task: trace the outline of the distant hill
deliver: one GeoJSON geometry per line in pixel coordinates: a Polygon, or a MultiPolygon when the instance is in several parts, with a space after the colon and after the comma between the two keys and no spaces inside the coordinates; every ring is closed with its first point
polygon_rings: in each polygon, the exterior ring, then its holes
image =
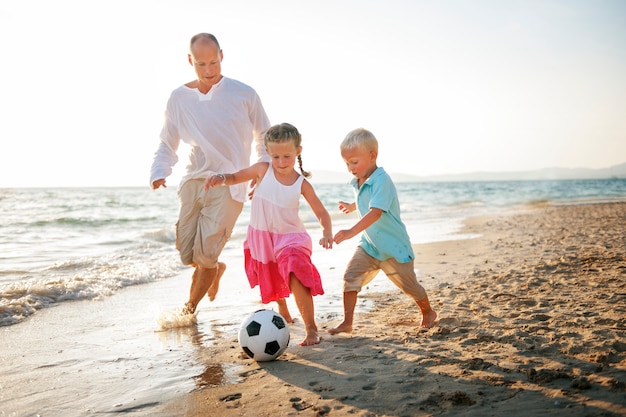
{"type": "MultiPolygon", "coordinates": [[[[389,173],[395,182],[433,182],[472,181],[502,181],[525,180],[552,180],[626,178],[626,162],[612,167],[599,169],[581,168],[546,168],[538,170],[526,171],[500,172],[475,172],[459,174],[454,174],[430,176],[417,176],[400,173],[389,173]]],[[[313,170],[312,182],[317,183],[348,183],[352,177],[348,172],[339,172],[319,170],[313,170]]]]}

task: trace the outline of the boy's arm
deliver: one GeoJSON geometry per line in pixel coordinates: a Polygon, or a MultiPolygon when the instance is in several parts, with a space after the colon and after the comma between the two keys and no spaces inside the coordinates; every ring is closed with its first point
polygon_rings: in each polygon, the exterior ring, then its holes
{"type": "Polygon", "coordinates": [[[259,162],[249,167],[230,174],[216,174],[209,177],[205,180],[204,189],[207,190],[208,188],[223,185],[232,185],[255,179],[257,181],[263,177],[269,165],[267,162],[259,162]]]}
{"type": "Polygon", "coordinates": [[[339,201],[339,210],[346,214],[347,214],[356,210],[356,204],[355,202],[351,203],[348,203],[343,201],[339,201]]]}
{"type": "Polygon", "coordinates": [[[357,235],[361,232],[366,229],[378,220],[383,214],[383,210],[376,208],[370,208],[369,212],[364,216],[351,228],[347,230],[341,230],[335,234],[334,242],[338,244],[345,240],[349,239],[357,235]]]}

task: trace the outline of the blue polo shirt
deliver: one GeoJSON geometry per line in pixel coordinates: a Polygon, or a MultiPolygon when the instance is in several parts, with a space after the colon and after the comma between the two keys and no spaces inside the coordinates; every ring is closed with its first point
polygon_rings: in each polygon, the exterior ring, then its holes
{"type": "Polygon", "coordinates": [[[400,217],[400,207],[396,189],[394,183],[382,167],[378,167],[359,189],[356,177],[351,181],[355,194],[357,209],[360,217],[365,216],[372,207],[383,211],[382,216],[373,224],[363,231],[359,245],[371,256],[381,261],[394,257],[399,263],[406,263],[414,260],[414,254],[408,233],[405,226],[400,217]]]}

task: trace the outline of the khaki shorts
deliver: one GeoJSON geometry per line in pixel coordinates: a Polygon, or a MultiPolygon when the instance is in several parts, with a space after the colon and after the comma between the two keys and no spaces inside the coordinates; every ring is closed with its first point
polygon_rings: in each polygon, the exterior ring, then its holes
{"type": "Polygon", "coordinates": [[[228,187],[224,186],[210,188],[204,192],[204,179],[192,179],[184,183],[178,192],[180,204],[179,218],[176,224],[176,247],[179,252],[182,263],[186,265],[195,264],[202,267],[209,268],[216,268],[218,258],[231,235],[237,219],[243,209],[243,203],[236,201],[232,199],[228,187]]]}
{"type": "Polygon", "coordinates": [[[424,288],[418,283],[414,268],[414,262],[401,263],[393,258],[381,261],[367,254],[359,245],[347,266],[344,275],[344,292],[357,291],[361,291],[362,287],[366,285],[374,279],[378,272],[382,270],[391,281],[406,294],[416,301],[422,300],[427,295],[424,288]]]}

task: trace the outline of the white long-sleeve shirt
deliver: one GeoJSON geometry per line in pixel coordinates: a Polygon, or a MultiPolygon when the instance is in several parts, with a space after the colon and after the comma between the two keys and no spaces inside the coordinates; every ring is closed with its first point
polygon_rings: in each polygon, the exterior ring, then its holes
{"type": "MultiPolygon", "coordinates": [[[[150,185],[154,181],[171,175],[173,166],[178,162],[177,150],[181,140],[191,146],[186,172],[181,181],[181,186],[186,180],[199,178],[203,179],[215,173],[232,173],[249,166],[253,141],[259,160],[269,161],[265,148],[263,139],[270,123],[259,97],[254,89],[234,79],[224,77],[204,95],[197,89],[183,85],[174,90],[168,100],[164,123],[160,137],[160,143],[154,155],[150,178],[150,185]]],[[[247,183],[230,186],[231,195],[234,200],[245,202],[247,193],[247,183]]]]}

